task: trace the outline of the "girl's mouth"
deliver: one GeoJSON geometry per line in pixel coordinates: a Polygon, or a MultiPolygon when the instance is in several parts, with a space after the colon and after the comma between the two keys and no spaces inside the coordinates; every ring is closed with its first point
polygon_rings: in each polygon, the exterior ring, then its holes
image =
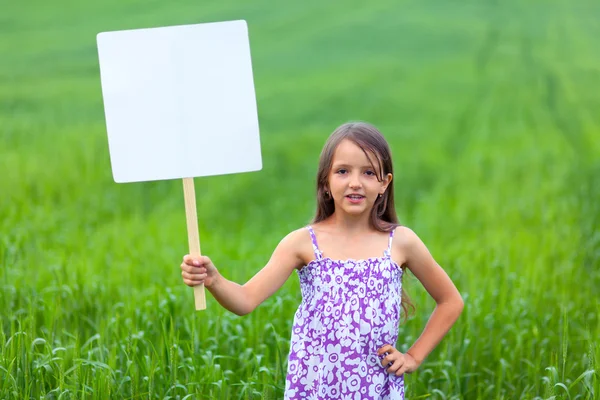
{"type": "Polygon", "coordinates": [[[348,196],[344,196],[353,204],[358,204],[362,202],[365,198],[365,196],[359,195],[346,195],[348,196]]]}

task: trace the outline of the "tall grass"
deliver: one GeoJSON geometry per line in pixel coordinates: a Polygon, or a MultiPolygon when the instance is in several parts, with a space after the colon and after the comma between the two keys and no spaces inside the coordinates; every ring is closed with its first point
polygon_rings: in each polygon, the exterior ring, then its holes
{"type": "MultiPolygon", "coordinates": [[[[181,183],[176,181],[116,185],[111,178],[94,38],[98,31],[244,18],[249,22],[265,169],[255,173],[196,179],[196,187],[202,247],[226,277],[243,283],[265,264],[282,235],[307,223],[314,209],[314,179],[319,151],[327,135],[339,124],[353,118],[374,122],[390,140],[395,158],[397,207],[402,221],[416,231],[459,287],[467,306],[458,323],[417,372],[407,377],[409,399],[595,399],[600,394],[600,300],[600,140],[599,5],[590,1],[452,3],[437,1],[419,2],[273,3],[124,2],[76,3],[63,0],[53,3],[33,2],[4,4],[0,25],[0,398],[82,398],[241,399],[282,398],[292,317],[300,298],[296,276],[252,314],[241,318],[224,311],[209,295],[207,312],[193,312],[192,292],[181,283],[178,266],[187,244],[181,183]]],[[[419,310],[400,330],[399,349],[407,349],[419,335],[434,305],[415,278],[404,282],[419,310]]]]}

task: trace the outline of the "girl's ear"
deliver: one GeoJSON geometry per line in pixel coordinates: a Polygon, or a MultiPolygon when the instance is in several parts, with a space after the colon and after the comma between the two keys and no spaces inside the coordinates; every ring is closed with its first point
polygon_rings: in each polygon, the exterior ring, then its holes
{"type": "Polygon", "coordinates": [[[382,182],[382,190],[381,194],[383,195],[387,189],[387,188],[392,181],[393,177],[394,176],[390,173],[388,173],[382,182]]]}

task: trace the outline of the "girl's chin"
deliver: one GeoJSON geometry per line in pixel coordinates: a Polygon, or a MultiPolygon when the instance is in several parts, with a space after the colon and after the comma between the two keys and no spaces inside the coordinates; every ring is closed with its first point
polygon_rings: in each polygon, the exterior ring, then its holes
{"type": "Polygon", "coordinates": [[[349,205],[347,204],[340,207],[340,209],[345,213],[349,215],[356,216],[364,214],[369,212],[369,210],[367,207],[359,205],[360,206],[354,205],[349,205]]]}

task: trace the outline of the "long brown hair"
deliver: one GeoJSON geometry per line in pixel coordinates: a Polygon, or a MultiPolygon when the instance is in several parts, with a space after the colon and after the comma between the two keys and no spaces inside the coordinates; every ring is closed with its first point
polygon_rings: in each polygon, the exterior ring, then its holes
{"type": "MultiPolygon", "coordinates": [[[[387,142],[379,130],[372,125],[364,122],[348,122],[336,128],[327,140],[321,152],[316,182],[317,186],[317,210],[311,224],[319,223],[331,216],[335,210],[333,198],[327,195],[328,179],[332,167],[333,157],[336,149],[343,140],[347,139],[359,146],[375,170],[379,172],[378,180],[382,181],[389,172],[393,175],[393,166],[390,148],[387,142]],[[372,160],[370,154],[374,154],[376,159],[372,160]]],[[[370,223],[374,229],[383,232],[389,232],[400,226],[395,209],[394,198],[394,180],[392,179],[383,195],[376,199],[370,214],[370,223]]],[[[414,310],[414,306],[402,287],[402,307],[406,318],[410,309],[414,310]]],[[[401,267],[405,273],[406,266],[401,267]]]]}

